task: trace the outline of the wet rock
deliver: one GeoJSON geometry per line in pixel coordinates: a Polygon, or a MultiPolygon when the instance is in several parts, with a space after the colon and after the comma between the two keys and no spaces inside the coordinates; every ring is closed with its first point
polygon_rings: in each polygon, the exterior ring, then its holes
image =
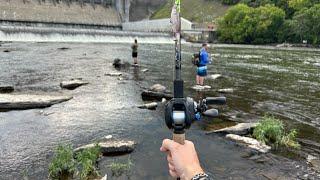
{"type": "Polygon", "coordinates": [[[83,85],[90,84],[87,82],[83,81],[79,79],[73,79],[75,80],[65,81],[64,81],[60,83],[60,87],[63,88],[71,90],[77,89],[76,88],[81,86],[83,85]]]}
{"type": "Polygon", "coordinates": [[[224,77],[220,74],[214,74],[209,76],[208,77],[208,78],[213,80],[224,77]]]}
{"type": "Polygon", "coordinates": [[[316,171],[320,173],[320,159],[317,157],[310,155],[308,155],[307,158],[307,163],[316,171]]]}
{"type": "Polygon", "coordinates": [[[109,72],[111,73],[107,73],[104,75],[109,76],[122,76],[122,73],[120,72],[109,72]]]}
{"type": "Polygon", "coordinates": [[[0,86],[0,93],[10,93],[14,91],[14,87],[12,86],[0,86]]]}
{"type": "Polygon", "coordinates": [[[219,89],[218,92],[221,93],[233,93],[234,91],[234,89],[230,88],[227,88],[223,89],[219,89]]]}
{"type": "Polygon", "coordinates": [[[142,69],[141,72],[148,72],[150,70],[148,69],[142,69]]]}
{"type": "Polygon", "coordinates": [[[0,109],[6,110],[21,109],[43,108],[44,108],[52,105],[64,102],[69,100],[73,98],[69,96],[61,96],[41,95],[20,95],[4,94],[0,94],[0,109]]]}
{"type": "Polygon", "coordinates": [[[2,52],[8,53],[12,51],[7,49],[2,52]]]}
{"type": "MultiPolygon", "coordinates": [[[[137,144],[133,141],[115,140],[109,140],[111,141],[99,142],[98,144],[101,148],[101,153],[104,155],[113,155],[131,153],[135,148],[135,144],[137,144]]],[[[77,152],[81,151],[85,149],[94,147],[95,146],[95,142],[91,144],[85,145],[77,148],[73,151],[77,152]]]]}
{"type": "Polygon", "coordinates": [[[252,132],[253,128],[257,126],[257,123],[240,123],[234,126],[221,129],[208,132],[205,134],[219,133],[224,134],[228,134],[245,135],[250,134],[252,132]]]}
{"type": "Polygon", "coordinates": [[[131,66],[130,63],[126,62],[122,62],[120,59],[116,58],[115,60],[114,58],[114,61],[112,65],[114,66],[114,68],[118,69],[123,68],[127,68],[131,66]]]}
{"type": "Polygon", "coordinates": [[[156,102],[151,102],[153,103],[149,103],[142,105],[137,106],[138,108],[143,109],[148,109],[155,110],[158,105],[156,102]]]}
{"type": "Polygon", "coordinates": [[[235,134],[229,134],[225,136],[227,137],[226,138],[230,139],[237,142],[238,143],[255,150],[262,153],[266,153],[270,151],[271,149],[271,147],[262,143],[255,139],[247,137],[240,136],[235,134]]]}
{"type": "Polygon", "coordinates": [[[144,90],[141,94],[143,100],[156,100],[161,101],[163,97],[164,98],[167,99],[171,99],[173,98],[172,94],[167,93],[157,92],[145,90],[145,92],[144,90]]]}
{"type": "Polygon", "coordinates": [[[320,63],[314,63],[314,66],[320,67],[320,63]]]}
{"type": "Polygon", "coordinates": [[[104,176],[99,180],[107,180],[108,178],[107,174],[104,175],[106,176],[104,176]]]}
{"type": "Polygon", "coordinates": [[[165,92],[166,91],[166,87],[160,84],[155,84],[149,88],[150,91],[159,92],[165,92]]]}
{"type": "Polygon", "coordinates": [[[63,47],[59,48],[56,49],[60,50],[69,50],[71,48],[66,47],[63,47]]]}

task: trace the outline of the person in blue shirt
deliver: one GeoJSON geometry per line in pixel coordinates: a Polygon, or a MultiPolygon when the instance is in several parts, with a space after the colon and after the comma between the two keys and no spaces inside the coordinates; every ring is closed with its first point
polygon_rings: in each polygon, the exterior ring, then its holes
{"type": "Polygon", "coordinates": [[[202,45],[202,49],[200,51],[199,64],[197,66],[197,72],[196,81],[197,85],[204,86],[204,79],[207,75],[207,64],[211,63],[210,62],[210,58],[208,52],[209,45],[205,43],[205,44],[202,45]]]}

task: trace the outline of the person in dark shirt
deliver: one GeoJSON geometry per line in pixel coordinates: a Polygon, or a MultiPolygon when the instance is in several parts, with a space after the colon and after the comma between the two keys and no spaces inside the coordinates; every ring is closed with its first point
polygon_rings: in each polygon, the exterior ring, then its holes
{"type": "Polygon", "coordinates": [[[138,58],[137,60],[138,54],[138,42],[136,38],[134,41],[134,42],[131,47],[132,49],[132,57],[134,61],[134,65],[137,65],[138,63],[138,58]]]}

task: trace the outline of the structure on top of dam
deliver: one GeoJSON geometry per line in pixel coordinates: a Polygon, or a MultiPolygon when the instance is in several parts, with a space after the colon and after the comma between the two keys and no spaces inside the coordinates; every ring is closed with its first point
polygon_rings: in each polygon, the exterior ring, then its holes
{"type": "Polygon", "coordinates": [[[3,23],[27,23],[58,24],[86,25],[110,27],[121,27],[121,22],[129,22],[130,8],[130,0],[14,0],[0,0],[0,21],[3,23]]]}

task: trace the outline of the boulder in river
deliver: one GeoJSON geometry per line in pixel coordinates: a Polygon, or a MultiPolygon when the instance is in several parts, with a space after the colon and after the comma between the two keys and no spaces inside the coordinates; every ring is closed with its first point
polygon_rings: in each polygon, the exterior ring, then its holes
{"type": "MultiPolygon", "coordinates": [[[[133,141],[115,140],[109,140],[111,141],[99,142],[98,144],[101,148],[101,153],[104,155],[114,155],[130,153],[135,149],[135,144],[137,144],[133,141]]],[[[95,142],[91,144],[85,145],[77,148],[73,151],[78,152],[88,148],[91,148],[95,146],[95,142]]]]}
{"type": "Polygon", "coordinates": [[[71,48],[65,47],[60,47],[62,48],[58,48],[58,50],[69,50],[71,48]]]}
{"type": "Polygon", "coordinates": [[[145,92],[144,90],[141,94],[143,100],[156,100],[161,101],[163,97],[164,98],[167,99],[171,99],[173,98],[172,94],[171,94],[164,92],[157,92],[145,90],[145,92]]]}
{"type": "Polygon", "coordinates": [[[13,94],[0,94],[0,109],[5,110],[22,109],[43,108],[66,101],[67,101],[73,98],[69,96],[62,96],[42,95],[27,95],[19,94],[21,95],[13,94]]]}
{"type": "Polygon", "coordinates": [[[14,87],[13,86],[9,86],[5,85],[7,86],[0,86],[0,93],[10,93],[14,91],[14,87]]]}
{"type": "Polygon", "coordinates": [[[79,79],[73,79],[75,80],[65,81],[64,81],[60,83],[60,87],[63,88],[71,90],[76,89],[76,88],[81,86],[83,85],[90,84],[87,82],[83,81],[79,79]]]}
{"type": "Polygon", "coordinates": [[[122,68],[126,68],[131,66],[130,63],[126,62],[122,62],[121,59],[117,58],[115,59],[114,60],[114,61],[112,65],[114,66],[114,68],[118,69],[122,68]]]}
{"type": "Polygon", "coordinates": [[[160,84],[155,84],[149,88],[151,91],[158,92],[165,92],[166,91],[166,87],[160,84]]]}
{"type": "Polygon", "coordinates": [[[8,49],[7,49],[2,52],[4,52],[8,53],[12,51],[8,49]]]}
{"type": "Polygon", "coordinates": [[[219,89],[218,92],[221,93],[233,93],[234,91],[234,89],[230,88],[227,88],[223,89],[219,89]]]}
{"type": "Polygon", "coordinates": [[[157,102],[151,102],[153,103],[149,103],[142,105],[137,106],[138,108],[143,109],[148,109],[155,110],[158,105],[157,102]]]}
{"type": "Polygon", "coordinates": [[[271,147],[263,143],[262,143],[255,139],[248,137],[241,136],[234,134],[229,134],[225,136],[227,137],[226,138],[230,139],[234,141],[235,141],[240,144],[255,150],[262,153],[266,153],[270,151],[271,149],[271,147]]]}
{"type": "Polygon", "coordinates": [[[234,126],[228,127],[221,129],[208,132],[205,134],[219,133],[224,134],[228,134],[245,135],[250,134],[252,132],[253,128],[257,126],[257,123],[240,123],[234,126]]]}

